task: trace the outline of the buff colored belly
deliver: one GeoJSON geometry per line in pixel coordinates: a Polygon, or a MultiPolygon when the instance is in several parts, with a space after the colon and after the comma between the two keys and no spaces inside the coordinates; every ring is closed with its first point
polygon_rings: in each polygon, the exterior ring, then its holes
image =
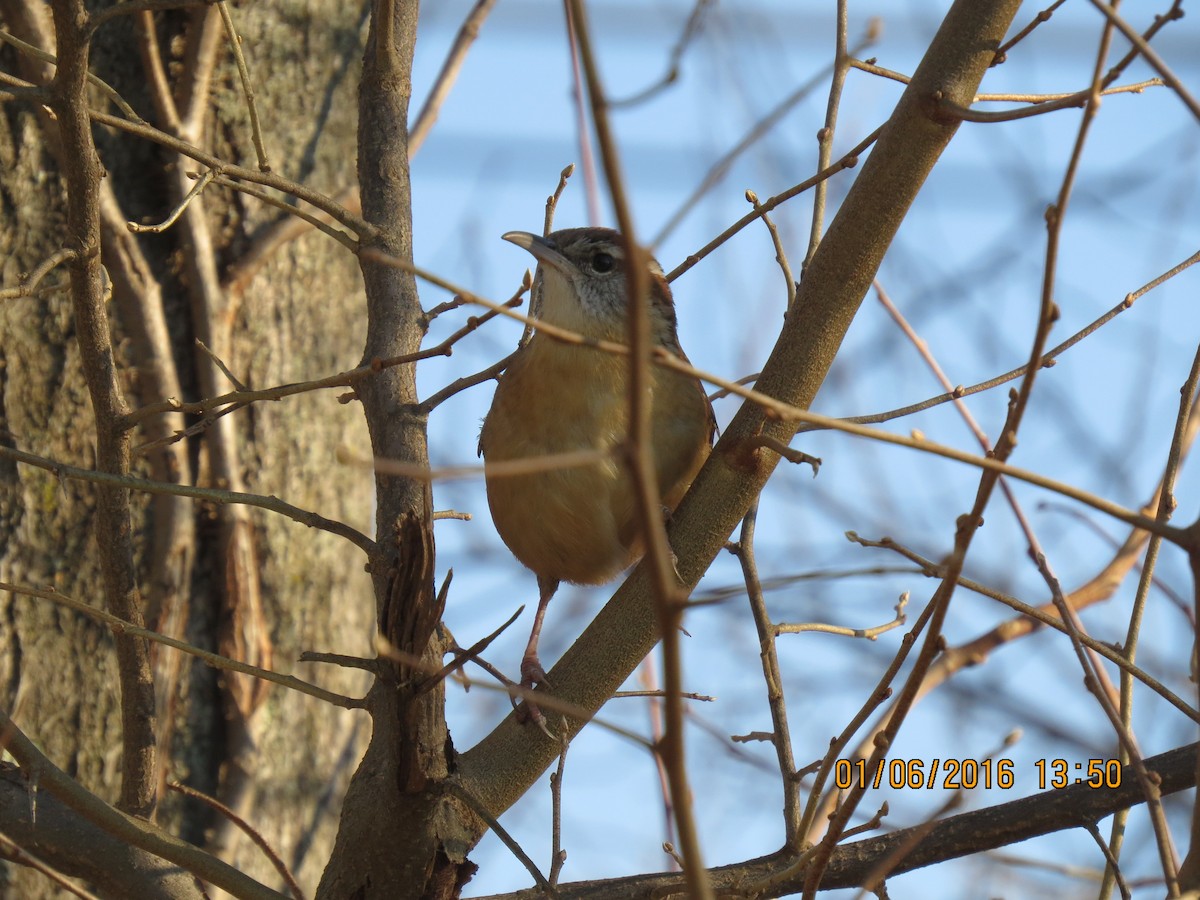
{"type": "MultiPolygon", "coordinates": [[[[616,454],[601,463],[510,477],[487,474],[488,501],[498,533],[517,558],[541,577],[578,583],[605,583],[636,560],[642,553],[632,481],[616,454]]],[[[626,437],[625,360],[537,339],[501,378],[492,409],[482,429],[480,443],[486,464],[584,450],[613,451],[626,437]]],[[[664,505],[673,509],[708,454],[707,414],[703,395],[692,381],[665,372],[657,381],[652,399],[658,474],[664,505]]]]}

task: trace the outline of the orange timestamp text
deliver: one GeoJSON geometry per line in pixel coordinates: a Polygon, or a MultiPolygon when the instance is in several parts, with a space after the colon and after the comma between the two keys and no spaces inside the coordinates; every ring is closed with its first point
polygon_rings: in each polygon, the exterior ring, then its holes
{"type": "Polygon", "coordinates": [[[834,784],[839,789],[861,788],[930,789],[940,787],[944,789],[1011,788],[1015,783],[1015,773],[1013,761],[1009,759],[983,759],[933,758],[927,761],[920,759],[881,759],[874,767],[868,767],[868,760],[837,760],[834,767],[834,784]]]}
{"type": "MultiPolygon", "coordinates": [[[[872,766],[864,759],[840,759],[836,761],[833,774],[835,787],[842,790],[853,788],[931,789],[940,788],[950,790],[984,788],[1012,789],[1016,783],[1016,767],[1014,761],[1006,758],[991,759],[932,758],[928,760],[918,759],[882,759],[872,766]]],[[[1039,759],[1034,762],[1039,790],[1066,788],[1074,783],[1096,788],[1120,788],[1124,769],[1118,759],[1091,759],[1079,762],[1069,762],[1063,759],[1039,759]]]]}

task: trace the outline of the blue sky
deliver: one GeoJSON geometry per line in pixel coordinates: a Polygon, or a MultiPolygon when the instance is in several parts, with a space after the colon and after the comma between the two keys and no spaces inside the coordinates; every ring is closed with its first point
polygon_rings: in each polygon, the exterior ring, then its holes
{"type": "MultiPolygon", "coordinates": [[[[1029,354],[1045,256],[1044,211],[1059,189],[1081,114],[1069,110],[999,125],[964,124],[919,197],[880,271],[880,280],[957,385],[979,382],[1023,363],[1029,354]]],[[[510,296],[531,258],[499,237],[510,229],[540,231],[544,202],[563,166],[580,158],[562,10],[553,3],[501,2],[487,22],[413,170],[416,262],[495,300],[510,296]]],[[[1158,289],[1041,374],[1013,462],[1135,508],[1147,498],[1164,464],[1182,385],[1200,337],[1199,272],[1193,270],[1158,289]]],[[[828,67],[833,45],[833,2],[763,0],[713,5],[671,88],[613,117],[641,239],[655,235],[719,157],[781,99],[828,67]]],[[[1106,97],[1089,139],[1064,229],[1055,297],[1063,313],[1050,342],[1061,340],[1200,247],[1200,127],[1170,90],[1106,97]]],[[[979,476],[969,467],[831,433],[811,433],[794,445],[826,461],[816,480],[807,469],[781,468],[763,496],[758,547],[764,578],[902,565],[902,559],[849,544],[843,532],[889,536],[937,560],[950,549],[955,516],[968,510],[979,476]]],[[[1064,638],[1041,633],[1000,651],[917,706],[893,758],[980,758],[1017,727],[1022,740],[1004,752],[1018,772],[1014,789],[967,792],[962,811],[1037,792],[1036,759],[1109,757],[1115,745],[1064,638]]],[[[565,881],[664,869],[662,815],[653,763],[642,750],[592,727],[571,748],[566,777],[565,881]]],[[[770,350],[784,307],[783,283],[767,233],[760,225],[747,229],[674,284],[683,345],[697,366],[733,378],[755,371],[770,350]]],[[[707,862],[723,864],[777,849],[782,836],[778,779],[765,744],[729,745],[698,726],[689,732],[691,766],[707,862]]],[[[446,621],[464,646],[495,629],[518,605],[536,600],[534,580],[502,546],[488,519],[481,478],[437,484],[435,505],[472,512],[474,521],[437,523],[439,570],[456,570],[446,621]]],[[[872,643],[827,635],[795,635],[780,642],[798,761],[814,760],[857,707],[899,643],[899,630],[872,643]]],[[[747,211],[746,188],[765,198],[812,175],[827,96],[824,79],[654,249],[668,269],[747,211]]],[[[687,687],[720,698],[696,712],[719,736],[769,729],[752,624],[741,595],[688,616],[687,687]]],[[[867,298],[814,408],[834,416],[877,412],[941,393],[924,364],[872,295],[867,298]]],[[[610,96],[629,96],[660,77],[691,5],[664,1],[589,4],[604,78],[610,96]]],[[[1102,20],[1089,3],[1071,0],[983,81],[985,92],[1066,92],[1086,86],[1102,20]]],[[[910,622],[936,585],[908,571],[798,581],[769,595],[775,618],[868,627],[886,621],[900,591],[911,591],[910,622]]],[[[1123,526],[1038,489],[1013,487],[1067,589],[1093,575],[1125,533],[1123,526]]],[[[974,857],[896,880],[892,896],[1095,896],[1090,883],[974,857]]],[[[888,69],[911,73],[947,4],[856,2],[849,7],[852,45],[878,15],[883,34],[864,54],[888,69]]],[[[1009,509],[997,497],[968,562],[967,575],[1032,602],[1046,594],[1009,509]]],[[[1151,595],[1139,661],[1187,699],[1190,638],[1186,617],[1163,589],[1151,595]]],[[[430,427],[434,464],[470,464],[492,387],[484,385],[437,409],[430,427]]],[[[902,86],[853,70],[843,98],[834,156],[857,143],[889,115],[902,86]]],[[[495,361],[514,347],[520,328],[496,321],[420,371],[423,393],[495,361]]],[[[415,114],[471,2],[425,4],[414,78],[415,114]]],[[[613,590],[594,590],[564,588],[550,608],[542,650],[549,666],[613,590]]],[[[545,780],[502,820],[543,868],[549,868],[549,790],[545,780]]],[[[1194,739],[1194,729],[1152,697],[1139,695],[1134,727],[1147,755],[1194,739]]],[[[468,747],[499,720],[507,703],[490,692],[452,693],[450,713],[456,746],[468,747]]],[[[497,840],[488,837],[472,856],[482,867],[470,893],[526,887],[530,877],[497,840]]],[[[1200,93],[1197,22],[1172,23],[1154,45],[1193,93],[1200,93]]],[[[946,626],[949,643],[966,641],[1011,615],[996,603],[959,590],[946,626]]],[[[971,450],[977,448],[956,412],[946,406],[884,426],[971,450]]],[[[1102,860],[1082,831],[1010,848],[1014,855],[1098,868],[1102,860]]],[[[947,798],[941,791],[869,793],[862,811],[890,802],[889,827],[917,823],[947,798]]],[[[1123,641],[1136,575],[1113,599],[1083,616],[1093,636],[1123,641]]],[[[806,194],[780,208],[775,217],[796,271],[807,244],[811,206],[806,194]]],[[[1133,814],[1126,860],[1130,877],[1154,876],[1156,856],[1144,816],[1133,814]]],[[[1006,413],[1007,387],[970,398],[971,411],[994,438],[1006,413]]],[[[578,171],[558,208],[559,227],[589,224],[578,171]]],[[[1190,596],[1186,559],[1168,547],[1157,571],[1166,588],[1190,596]]],[[[515,672],[530,612],[489,653],[493,662],[515,672]]],[[[609,704],[601,714],[645,734],[649,723],[641,700],[609,704]]],[[[1200,488],[1189,464],[1178,485],[1178,525],[1194,519],[1200,488]]],[[[718,558],[697,595],[740,583],[733,559],[718,558]]],[[[1122,12],[1143,28],[1158,5],[1127,3],[1122,12]]],[[[853,170],[830,182],[831,212],[853,179],[853,170]]],[[[465,312],[440,319],[428,343],[460,326],[465,312]]],[[[1119,81],[1126,85],[1152,76],[1139,61],[1119,81]]],[[[1172,820],[1182,853],[1187,843],[1179,806],[1172,820]]],[[[737,404],[725,399],[716,408],[726,422],[737,404]]],[[[426,286],[426,307],[447,298],[426,286]]],[[[613,224],[606,201],[598,224],[613,224]]],[[[1040,6],[1018,13],[1023,26],[1040,6]]]]}

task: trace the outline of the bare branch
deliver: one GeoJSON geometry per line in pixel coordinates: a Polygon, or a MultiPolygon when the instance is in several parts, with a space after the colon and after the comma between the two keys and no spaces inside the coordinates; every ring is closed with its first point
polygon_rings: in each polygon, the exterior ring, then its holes
{"type": "MultiPolygon", "coordinates": [[[[181,867],[186,871],[245,900],[288,900],[285,896],[273,891],[215,857],[143,820],[117,810],[86,790],[45,756],[12,720],[6,710],[0,708],[0,741],[40,790],[52,796],[120,842],[149,852],[181,867]]],[[[21,803],[11,804],[20,809],[21,803]]]]}
{"type": "Polygon", "coordinates": [[[197,800],[219,813],[239,828],[263,853],[276,871],[288,886],[295,900],[305,900],[305,895],[296,880],[283,861],[260,833],[229,807],[204,793],[177,782],[171,782],[166,786],[171,790],[197,800]]]}
{"type": "Polygon", "coordinates": [[[627,243],[627,270],[629,302],[628,461],[645,549],[642,568],[648,568],[661,639],[664,679],[664,735],[658,746],[667,774],[689,895],[697,900],[710,900],[713,895],[705,873],[686,765],[682,688],[682,667],[679,634],[686,596],[680,590],[661,512],[662,504],[652,447],[650,389],[652,350],[650,315],[650,289],[644,251],[638,246],[631,213],[590,35],[586,12],[582,0],[567,0],[572,28],[585,71],[592,116],[619,229],[627,243]]]}
{"type": "MultiPolygon", "coordinates": [[[[1180,98],[1196,118],[1200,121],[1200,105],[1178,78],[1149,44],[1149,39],[1139,34],[1111,7],[1099,0],[1091,0],[1093,6],[1097,8],[1122,34],[1180,98]]],[[[1161,22],[1182,17],[1181,3],[1177,0],[1165,16],[1158,17],[1161,22]]]]}
{"type": "MultiPolygon", "coordinates": [[[[128,408],[117,374],[105,298],[104,276],[101,264],[100,168],[87,106],[89,52],[88,15],[83,0],[56,0],[52,6],[59,60],[52,88],[51,106],[57,119],[67,190],[67,247],[75,252],[69,263],[72,301],[79,350],[95,420],[96,466],[109,480],[97,489],[96,529],[105,602],[116,615],[141,627],[142,603],[134,563],[132,515],[128,487],[123,482],[130,469],[129,438],[118,425],[128,408]]],[[[155,807],[156,714],[154,680],[146,641],[117,633],[116,640],[122,716],[122,776],[120,806],[126,812],[141,816],[151,816],[155,807]]]]}
{"type": "Polygon", "coordinates": [[[666,275],[668,282],[672,282],[690,269],[754,220],[760,217],[762,212],[769,212],[784,202],[813,187],[840,172],[856,166],[862,153],[874,143],[883,129],[879,127],[865,138],[837,162],[808,179],[779,194],[769,198],[761,204],[761,208],[744,216],[695,253],[689,256],[666,275]]]}
{"type": "Polygon", "coordinates": [[[208,169],[197,179],[196,183],[183,199],[161,223],[152,225],[147,225],[131,222],[127,223],[128,229],[135,234],[150,233],[160,233],[168,229],[179,217],[193,200],[201,194],[207,185],[213,181],[219,174],[217,170],[208,169]]]}
{"type": "Polygon", "coordinates": [[[1039,11],[1032,21],[997,49],[992,65],[999,65],[1006,61],[1008,51],[1031,34],[1038,26],[1050,20],[1055,10],[1067,0],[1055,0],[1046,9],[1039,11]]]}
{"type": "Polygon", "coordinates": [[[345,709],[364,709],[363,701],[328,691],[292,676],[284,675],[198,648],[188,643],[138,626],[95,607],[52,590],[31,588],[0,581],[0,590],[46,600],[109,624],[117,634],[126,634],[167,646],[202,660],[213,668],[247,675],[294,690],[345,709]]]}
{"type": "Polygon", "coordinates": [[[908,602],[908,593],[904,592],[895,606],[896,616],[890,621],[870,628],[860,629],[832,625],[825,623],[780,623],[773,626],[775,635],[809,632],[818,632],[872,640],[876,640],[878,636],[905,624],[906,617],[903,611],[908,602]]]}
{"type": "MultiPolygon", "coordinates": [[[[36,268],[21,279],[21,285],[16,288],[0,290],[0,300],[13,299],[33,296],[38,293],[41,281],[52,271],[59,266],[76,259],[77,251],[64,248],[55,252],[40,263],[36,268]]],[[[64,285],[55,285],[50,288],[56,290],[61,289],[64,285]]]]}
{"type": "Polygon", "coordinates": [[[695,4],[685,23],[680,35],[669,54],[666,72],[660,79],[645,88],[626,98],[608,100],[609,107],[614,109],[633,106],[646,102],[673,84],[678,80],[680,66],[684,55],[702,28],[704,16],[715,4],[715,0],[695,0],[695,4]]]}
{"type": "Polygon", "coordinates": [[[58,478],[71,478],[115,487],[127,490],[138,490],[153,494],[165,494],[188,497],[218,503],[242,504],[278,513],[309,527],[315,527],[347,539],[373,559],[377,549],[375,543],[361,533],[347,525],[299,508],[273,497],[181,484],[157,482],[130,476],[121,476],[110,473],[81,469],[8,447],[0,446],[0,456],[50,471],[58,478]]]}
{"type": "Polygon", "coordinates": [[[409,131],[408,152],[410,160],[414,157],[432,129],[442,106],[456,82],[458,74],[473,43],[478,37],[481,27],[495,4],[495,0],[477,0],[461,26],[421,110],[409,131]]]}
{"type": "Polygon", "coordinates": [[[229,43],[234,57],[248,110],[252,133],[252,140],[257,156],[259,170],[263,172],[271,171],[262,136],[252,82],[242,49],[242,39],[235,29],[227,0],[217,0],[216,4],[229,39],[229,43]]]}
{"type": "Polygon", "coordinates": [[[787,714],[787,708],[775,639],[777,632],[768,612],[758,571],[754,545],[758,508],[756,503],[746,514],[734,553],[740,563],[759,642],[759,652],[772,723],[772,731],[769,738],[775,749],[783,795],[783,810],[786,845],[798,850],[801,839],[800,823],[801,817],[795,759],[787,714]]]}
{"type": "MultiPolygon", "coordinates": [[[[659,229],[650,242],[652,247],[661,244],[705,194],[723,179],[737,159],[782,120],[785,115],[828,78],[832,70],[836,78],[838,65],[836,61],[832,66],[822,69],[790,93],[757,122],[731,149],[711,165],[699,184],[659,229]]],[[[870,28],[863,39],[854,47],[853,52],[860,52],[874,42],[878,33],[870,28]]],[[[818,171],[822,172],[830,168],[828,163],[818,164],[818,171]]],[[[768,200],[766,212],[777,206],[768,200]]],[[[674,280],[675,272],[667,280],[674,280]]],[[[813,184],[823,183],[823,178],[813,184]]]]}

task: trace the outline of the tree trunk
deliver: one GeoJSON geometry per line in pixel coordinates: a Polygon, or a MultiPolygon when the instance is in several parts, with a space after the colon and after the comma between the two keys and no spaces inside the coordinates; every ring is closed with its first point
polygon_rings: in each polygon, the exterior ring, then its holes
{"type": "MultiPolygon", "coordinates": [[[[114,291],[109,310],[122,386],[133,408],[172,396],[189,401],[235,389],[194,341],[200,337],[238,379],[253,389],[318,377],[356,365],[363,345],[362,287],[355,260],[340,244],[313,232],[278,247],[248,279],[236,266],[281,212],[214,184],[165,233],[132,236],[123,221],[162,221],[181,197],[179,169],[203,169],[150,142],[98,127],[94,131],[102,164],[103,261],[114,291]]],[[[366,655],[374,611],[365,557],[340,538],[261,511],[133,493],[138,574],[148,626],[234,657],[288,672],[305,648],[366,655]]],[[[368,716],[214,669],[157,645],[152,651],[158,699],[160,780],[184,782],[231,804],[258,829],[311,888],[329,857],[344,789],[369,735],[368,716]]],[[[361,409],[327,390],[238,410],[179,442],[134,456],[134,473],[143,477],[273,495],[370,533],[372,506],[370,473],[334,461],[340,445],[365,458],[368,444],[361,409]]],[[[354,92],[362,47],[360,11],[328,0],[297,7],[268,2],[233,9],[254,80],[255,100],[274,171],[332,194],[353,184],[354,92]]],[[[0,593],[0,702],[49,756],[87,787],[113,802],[120,791],[121,715],[112,634],[106,626],[47,601],[0,593]]],[[[95,429],[77,348],[70,297],[62,291],[0,302],[0,442],[64,463],[90,469],[95,461],[95,429]]],[[[103,607],[95,538],[96,488],[37,469],[0,460],[0,581],[45,588],[103,607]]],[[[64,188],[55,125],[31,103],[0,103],[0,284],[11,287],[64,244],[64,188]]],[[[217,10],[208,8],[157,14],[153,29],[175,85],[205,41],[216,41],[218,63],[204,127],[191,138],[227,160],[254,165],[247,109],[217,10]]],[[[149,121],[160,127],[133,15],[103,25],[93,45],[91,68],[149,121]]],[[[167,793],[157,815],[174,832],[225,851],[232,864],[270,885],[281,883],[258,849],[200,804],[167,793]]],[[[55,51],[48,11],[22,0],[2,0],[3,27],[35,46],[55,51]]],[[[342,693],[361,694],[368,684],[363,672],[305,665],[295,673],[342,693]]],[[[14,897],[58,895],[42,876],[11,865],[5,876],[14,897]]],[[[134,447],[198,423],[172,414],[147,420],[133,434],[134,447]]],[[[49,69],[4,45],[4,68],[44,84],[49,69]]],[[[42,285],[66,280],[59,268],[42,285]]]]}

